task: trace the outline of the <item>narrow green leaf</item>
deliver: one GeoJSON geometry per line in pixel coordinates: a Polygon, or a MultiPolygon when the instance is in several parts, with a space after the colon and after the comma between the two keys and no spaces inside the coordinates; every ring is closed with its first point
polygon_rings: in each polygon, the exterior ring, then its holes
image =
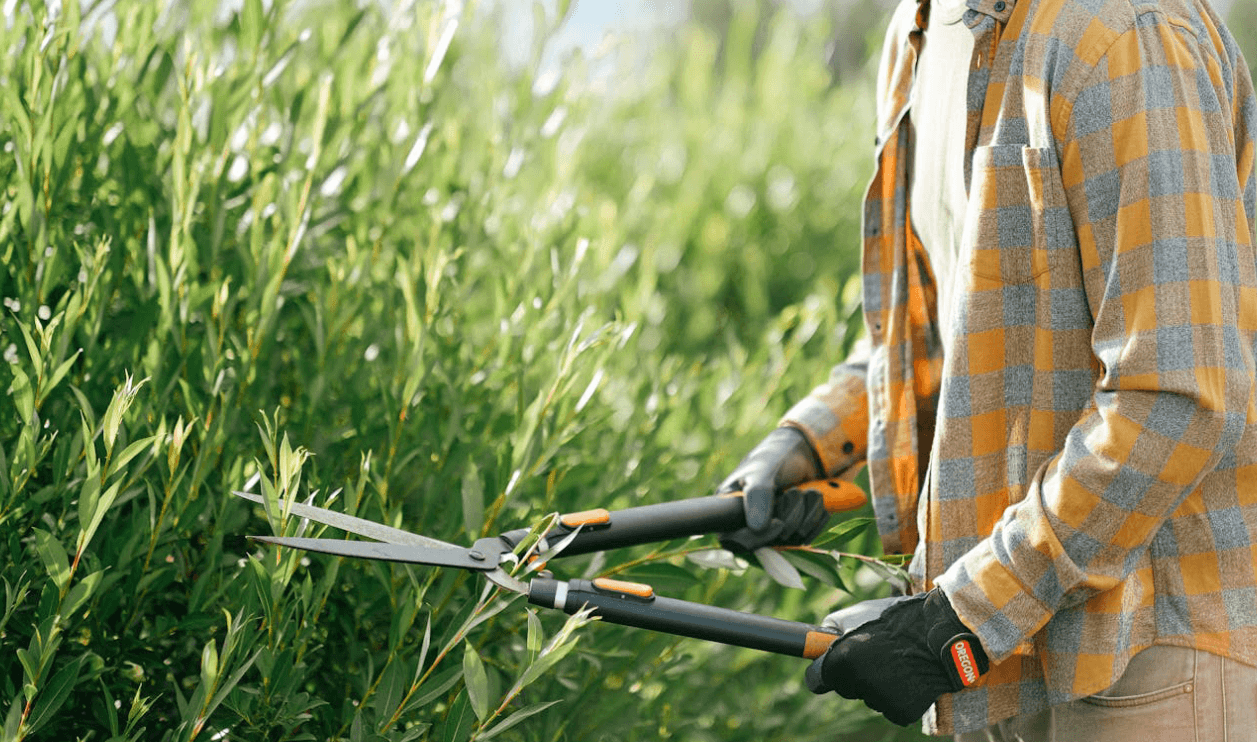
{"type": "Polygon", "coordinates": [[[460,694],[455,701],[450,711],[446,716],[446,722],[442,738],[444,742],[463,742],[469,739],[471,733],[474,717],[466,694],[460,694]]]}
{"type": "Polygon", "coordinates": [[[815,547],[835,548],[874,524],[875,520],[870,517],[858,517],[845,520],[831,527],[811,544],[815,547]]]}
{"type": "Polygon", "coordinates": [[[70,569],[68,556],[61,542],[51,534],[43,529],[34,528],[36,551],[48,574],[59,590],[63,590],[66,583],[70,578],[70,569]]]}
{"type": "Polygon", "coordinates": [[[86,395],[76,386],[71,384],[70,389],[78,404],[78,409],[84,421],[85,428],[89,430],[95,430],[97,421],[91,404],[86,395]]]}
{"type": "Polygon", "coordinates": [[[34,682],[38,679],[39,671],[39,663],[28,649],[18,648],[16,653],[19,661],[24,670],[26,680],[28,685],[34,682]]]}
{"type": "Polygon", "coordinates": [[[34,394],[28,375],[16,364],[10,366],[13,378],[8,391],[14,402],[15,406],[24,425],[31,425],[34,417],[34,394]]]}
{"type": "Polygon", "coordinates": [[[515,602],[516,599],[522,596],[512,594],[509,598],[497,600],[487,608],[476,615],[470,616],[458,632],[460,634],[466,634],[472,629],[500,613],[515,602]]]}
{"type": "Polygon", "coordinates": [[[138,391],[149,379],[142,379],[137,384],[128,372],[123,386],[115,390],[110,404],[105,413],[102,423],[106,452],[111,453],[124,415],[132,404],[138,391]]]}
{"type": "Polygon", "coordinates": [[[567,655],[576,646],[574,641],[549,648],[541,653],[538,659],[529,666],[517,684],[521,688],[526,687],[539,678],[553,667],[567,655]]]}
{"type": "Polygon", "coordinates": [[[488,740],[508,730],[523,721],[561,702],[557,700],[533,704],[514,712],[483,734],[478,736],[477,740],[488,740]]]}
{"type": "Polygon", "coordinates": [[[398,608],[394,613],[390,626],[390,647],[399,647],[406,636],[412,628],[420,606],[420,602],[413,599],[413,593],[408,590],[402,595],[398,608]]]}
{"type": "Polygon", "coordinates": [[[407,705],[407,710],[422,708],[432,703],[438,698],[446,694],[463,676],[463,669],[459,667],[449,669],[444,673],[429,680],[425,685],[431,687],[407,705]]]}
{"type": "Polygon", "coordinates": [[[77,684],[82,666],[88,656],[82,655],[59,670],[41,690],[27,723],[27,733],[33,734],[51,719],[64,704],[73,688],[77,684]]]}
{"type": "Polygon", "coordinates": [[[85,577],[76,584],[67,595],[62,605],[61,612],[64,620],[68,620],[81,607],[83,603],[91,597],[105,572],[101,569],[85,577]]]}
{"type": "Polygon", "coordinates": [[[260,42],[265,29],[263,19],[264,15],[261,0],[245,0],[240,15],[241,40],[244,49],[251,51],[255,49],[260,42]]]}
{"type": "Polygon", "coordinates": [[[472,708],[477,718],[483,723],[488,714],[490,701],[488,687],[488,679],[481,659],[475,650],[469,642],[465,642],[463,665],[465,683],[472,708]]]}
{"type": "Polygon", "coordinates": [[[120,707],[120,701],[115,708],[115,699],[109,689],[108,685],[103,678],[97,678],[104,703],[97,708],[105,714],[105,721],[109,728],[110,739],[118,737],[121,731],[121,727],[119,721],[117,712],[120,707]]]}
{"type": "Polygon", "coordinates": [[[262,78],[261,84],[263,88],[270,88],[281,75],[291,61],[297,48],[301,42],[297,41],[292,43],[271,66],[262,78]]]}
{"type": "Polygon", "coordinates": [[[544,637],[543,629],[535,610],[526,610],[527,624],[527,636],[526,645],[529,656],[529,662],[531,663],[535,661],[541,650],[544,637]]]}
{"type": "Polygon", "coordinates": [[[790,562],[781,556],[780,552],[770,547],[765,546],[754,550],[754,557],[767,574],[777,583],[792,589],[804,589],[804,585],[798,572],[790,562]]]}
{"type": "Polygon", "coordinates": [[[422,642],[420,652],[416,664],[416,681],[426,662],[427,655],[430,648],[432,623],[430,614],[426,622],[424,636],[422,642]]]}
{"type": "Polygon", "coordinates": [[[126,727],[127,741],[142,739],[143,727],[136,730],[135,728],[141,718],[151,710],[153,703],[153,699],[149,697],[142,697],[140,693],[143,685],[136,687],[128,712],[126,727]]]}
{"type": "Polygon", "coordinates": [[[91,521],[95,514],[99,499],[101,484],[98,470],[92,466],[89,459],[87,475],[83,480],[80,488],[77,508],[80,528],[91,521]]]}
{"type": "Polygon", "coordinates": [[[25,106],[18,91],[18,86],[4,86],[3,94],[5,99],[4,105],[5,113],[17,124],[18,141],[29,140],[32,135],[32,126],[25,106]]]}
{"type": "Polygon", "coordinates": [[[180,684],[174,684],[172,687],[175,697],[177,711],[180,718],[187,718],[190,712],[189,705],[189,701],[184,694],[180,684]]]}
{"type": "Polygon", "coordinates": [[[21,696],[15,694],[5,721],[3,739],[8,740],[17,739],[17,733],[24,705],[21,696]]]}
{"type": "Polygon", "coordinates": [[[2,447],[0,447],[0,503],[7,502],[12,486],[7,458],[2,447]]]}
{"type": "Polygon", "coordinates": [[[827,553],[817,553],[809,551],[784,550],[779,553],[798,570],[829,586],[843,588],[844,586],[839,573],[837,560],[827,553]]]}
{"type": "Polygon", "coordinates": [[[7,579],[2,579],[5,590],[5,601],[3,613],[0,617],[0,633],[3,633],[4,628],[16,610],[25,600],[29,594],[30,582],[22,581],[25,577],[24,573],[15,588],[7,579]]]}
{"type": "Polygon", "coordinates": [[[200,674],[202,687],[208,692],[214,688],[218,678],[218,654],[216,642],[211,639],[205,646],[203,650],[201,662],[201,670],[200,674]]]}
{"type": "Polygon", "coordinates": [[[277,455],[275,444],[275,435],[269,418],[263,412],[262,417],[262,422],[258,423],[258,427],[262,442],[272,469],[278,469],[278,464],[277,455]]]}
{"type": "MultiPolygon", "coordinates": [[[[83,441],[87,478],[97,480],[97,487],[99,487],[99,461],[95,445],[95,422],[89,416],[91,412],[89,408],[86,415],[80,408],[81,424],[81,432],[83,441]]],[[[80,501],[80,518],[82,519],[82,505],[80,501]]]]}
{"type": "Polygon", "coordinates": [[[284,493],[288,499],[292,499],[294,494],[291,489],[291,474],[293,467],[293,450],[290,444],[288,435],[285,431],[280,444],[278,473],[280,478],[280,491],[284,493]]]}
{"type": "Polygon", "coordinates": [[[468,534],[474,536],[481,532],[484,522],[484,485],[477,467],[472,463],[463,477],[461,487],[461,494],[464,525],[468,534]]]}
{"type": "Polygon", "coordinates": [[[25,323],[18,321],[16,323],[23,336],[29,356],[31,360],[36,378],[42,378],[43,374],[43,357],[38,344],[32,335],[25,323]]]}
{"type": "Polygon", "coordinates": [[[115,472],[120,470],[147,447],[151,445],[158,436],[154,435],[129,444],[114,461],[111,468],[111,472],[115,472]]]}
{"type": "Polygon", "coordinates": [[[860,561],[860,563],[875,573],[898,589],[907,590],[911,585],[911,577],[903,567],[880,560],[860,561]]]}
{"type": "Polygon", "coordinates": [[[206,707],[205,716],[211,715],[233,689],[237,686],[244,675],[252,666],[260,654],[261,650],[257,650],[250,658],[234,671],[225,683],[221,684],[217,691],[206,707]]]}
{"type": "Polygon", "coordinates": [[[394,657],[384,670],[377,685],[375,695],[372,700],[377,714],[377,718],[388,719],[396,709],[405,693],[409,673],[407,668],[399,658],[394,657]]]}
{"type": "Polygon", "coordinates": [[[40,390],[40,401],[46,399],[48,395],[63,379],[73,364],[82,353],[82,349],[78,349],[71,357],[63,362],[54,372],[49,378],[47,382],[40,390]]]}
{"type": "Polygon", "coordinates": [[[90,520],[86,527],[81,528],[76,548],[79,553],[85,550],[99,527],[105,515],[114,502],[122,482],[118,481],[113,484],[99,499],[96,504],[90,520]]]}

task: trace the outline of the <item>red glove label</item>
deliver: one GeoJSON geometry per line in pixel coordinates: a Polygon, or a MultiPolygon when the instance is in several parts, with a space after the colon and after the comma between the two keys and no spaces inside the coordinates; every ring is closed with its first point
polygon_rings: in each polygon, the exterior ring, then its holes
{"type": "Polygon", "coordinates": [[[963,638],[953,642],[950,646],[950,655],[960,681],[965,687],[969,687],[977,683],[980,676],[974,656],[968,640],[963,638]]]}

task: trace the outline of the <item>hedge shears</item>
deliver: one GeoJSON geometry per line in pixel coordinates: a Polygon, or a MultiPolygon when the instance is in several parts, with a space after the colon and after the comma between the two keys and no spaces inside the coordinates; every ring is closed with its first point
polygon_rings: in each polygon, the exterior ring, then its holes
{"type": "MultiPolygon", "coordinates": [[[[313,505],[279,501],[288,512],[374,541],[353,541],[323,538],[250,536],[259,542],[341,556],[478,571],[496,587],[527,596],[528,603],[573,614],[585,608],[607,622],[741,647],[811,659],[821,656],[841,634],[819,626],[660,596],[649,585],[606,578],[558,580],[545,573],[525,583],[511,573],[520,560],[517,551],[531,532],[525,528],[479,539],[470,547],[463,547],[313,505]]],[[[617,510],[596,509],[563,515],[538,541],[538,553],[552,552],[545,560],[712,533],[728,533],[746,526],[741,493],[727,493],[617,510]]],[[[793,488],[796,492],[820,494],[829,513],[855,510],[867,502],[862,490],[853,483],[835,479],[813,481],[793,488]]],[[[254,502],[265,503],[261,495],[236,491],[232,493],[254,502]]]]}

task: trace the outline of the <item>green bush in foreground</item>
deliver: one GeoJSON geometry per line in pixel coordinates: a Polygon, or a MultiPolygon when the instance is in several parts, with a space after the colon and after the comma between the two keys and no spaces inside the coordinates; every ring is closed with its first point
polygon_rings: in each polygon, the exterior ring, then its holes
{"type": "MultiPolygon", "coordinates": [[[[383,17],[376,4],[247,2],[230,14],[208,0],[165,4],[120,0],[87,14],[69,0],[54,14],[41,2],[17,2],[0,31],[0,189],[1,386],[12,411],[0,416],[0,710],[4,740],[640,739],[891,738],[901,734],[854,705],[805,693],[800,661],[539,613],[456,571],[365,563],[258,548],[244,534],[319,530],[228,495],[233,488],[304,499],[453,542],[545,521],[548,513],[701,496],[851,342],[855,329],[856,203],[865,175],[872,106],[866,77],[835,86],[824,65],[827,30],[739,8],[724,46],[699,29],[682,29],[629,90],[609,98],[572,85],[586,74],[577,58],[552,90],[535,86],[537,61],[507,70],[476,8],[417,2],[383,17]]],[[[605,573],[650,581],[664,594],[814,622],[841,600],[881,589],[856,559],[815,563],[809,592],[778,589],[761,571],[700,567],[691,552],[714,545],[711,539],[571,560],[555,567],[564,578],[605,573]]],[[[833,546],[871,553],[875,541],[856,521],[833,546]]]]}

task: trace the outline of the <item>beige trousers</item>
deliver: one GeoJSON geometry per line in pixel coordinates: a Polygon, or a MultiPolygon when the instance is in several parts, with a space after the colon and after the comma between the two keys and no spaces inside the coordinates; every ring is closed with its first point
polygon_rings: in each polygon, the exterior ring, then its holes
{"type": "Polygon", "coordinates": [[[1099,694],[999,723],[987,729],[955,736],[956,742],[1081,742],[1091,740],[1107,742],[1257,742],[1257,669],[1216,655],[1185,648],[1156,646],[1136,654],[1117,683],[1099,694]]]}

